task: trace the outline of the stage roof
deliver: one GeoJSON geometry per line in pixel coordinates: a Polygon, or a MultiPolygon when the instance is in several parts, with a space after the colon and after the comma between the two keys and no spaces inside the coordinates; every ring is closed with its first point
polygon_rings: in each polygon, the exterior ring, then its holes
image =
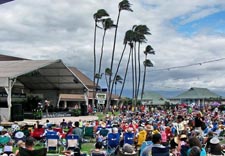
{"type": "Polygon", "coordinates": [[[20,60],[18,61],[0,61],[0,86],[3,87],[7,87],[8,85],[8,80],[11,79],[15,79],[20,82],[27,88],[32,90],[34,89],[39,90],[60,89],[58,90],[65,89],[83,89],[84,85],[80,82],[67,66],[65,66],[61,60],[20,60]]]}

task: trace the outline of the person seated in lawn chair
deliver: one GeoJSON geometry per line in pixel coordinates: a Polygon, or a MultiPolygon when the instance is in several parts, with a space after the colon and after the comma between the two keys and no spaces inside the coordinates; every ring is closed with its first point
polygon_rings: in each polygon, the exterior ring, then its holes
{"type": "Polygon", "coordinates": [[[48,135],[58,135],[60,138],[60,133],[53,130],[52,126],[48,126],[48,129],[46,129],[43,135],[42,136],[42,137],[48,135]]]}
{"type": "Polygon", "coordinates": [[[96,138],[97,142],[104,142],[102,141],[106,140],[107,136],[109,132],[108,128],[107,130],[106,127],[106,123],[104,122],[102,122],[101,127],[96,133],[96,138]]]}

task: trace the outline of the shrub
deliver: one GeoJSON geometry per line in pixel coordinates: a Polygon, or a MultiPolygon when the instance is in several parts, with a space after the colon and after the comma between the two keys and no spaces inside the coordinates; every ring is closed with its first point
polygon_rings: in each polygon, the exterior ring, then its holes
{"type": "Polygon", "coordinates": [[[79,109],[74,109],[72,112],[72,116],[80,116],[81,114],[81,110],[79,109]]]}

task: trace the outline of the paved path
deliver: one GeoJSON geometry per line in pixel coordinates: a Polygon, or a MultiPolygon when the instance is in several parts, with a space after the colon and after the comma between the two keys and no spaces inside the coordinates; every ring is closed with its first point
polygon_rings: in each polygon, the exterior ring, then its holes
{"type": "MultiPolygon", "coordinates": [[[[85,120],[87,121],[96,120],[99,118],[96,116],[80,116],[78,117],[62,117],[48,118],[44,118],[40,120],[26,119],[23,121],[18,121],[18,124],[21,125],[26,124],[30,125],[34,125],[36,122],[37,121],[41,122],[40,123],[40,124],[44,124],[45,123],[47,119],[52,123],[55,124],[60,124],[64,118],[66,122],[71,121],[73,122],[81,120],[83,121],[85,120]]],[[[3,122],[0,124],[4,125],[11,126],[13,122],[3,122]]]]}

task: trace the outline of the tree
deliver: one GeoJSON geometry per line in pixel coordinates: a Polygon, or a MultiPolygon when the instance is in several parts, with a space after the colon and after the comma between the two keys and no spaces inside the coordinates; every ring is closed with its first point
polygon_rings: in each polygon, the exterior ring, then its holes
{"type": "MultiPolygon", "coordinates": [[[[115,32],[114,37],[113,47],[112,52],[111,63],[110,68],[112,72],[113,70],[114,56],[115,52],[115,48],[117,37],[117,32],[119,24],[120,17],[121,11],[125,10],[128,11],[132,11],[130,12],[134,11],[131,9],[131,5],[129,1],[127,0],[123,0],[119,3],[118,7],[119,11],[118,9],[118,14],[117,19],[115,32]]],[[[111,82],[112,78],[112,75],[110,75],[109,80],[109,90],[110,88],[109,99],[108,98],[107,103],[106,108],[108,112],[108,110],[109,106],[111,102],[111,96],[114,83],[111,82]],[[111,85],[112,83],[112,87],[111,85]]]]}
{"type": "Polygon", "coordinates": [[[145,35],[149,35],[152,33],[148,32],[151,30],[145,25],[135,25],[134,24],[133,29],[135,33],[135,47],[134,60],[135,58],[134,64],[135,68],[134,66],[135,78],[135,94],[134,101],[136,106],[137,99],[139,92],[140,85],[141,73],[140,56],[140,46],[141,44],[146,42],[147,40],[145,36],[145,35]],[[137,67],[136,58],[138,62],[138,70],[137,67]],[[138,48],[136,47],[136,43],[138,43],[138,48]],[[136,57],[136,55],[137,53],[138,57],[136,57]],[[135,49],[137,48],[138,50],[135,49]]]}
{"type": "Polygon", "coordinates": [[[120,75],[116,75],[116,78],[114,82],[115,84],[115,96],[116,94],[116,87],[117,83],[121,83],[122,85],[123,80],[121,76],[120,75]]]}
{"type": "Polygon", "coordinates": [[[99,27],[98,24],[98,22],[102,20],[103,17],[109,16],[109,14],[103,9],[99,9],[93,16],[95,22],[94,31],[94,45],[93,49],[94,59],[94,63],[93,67],[94,65],[93,74],[94,72],[93,77],[93,96],[92,103],[92,107],[94,107],[95,101],[95,82],[96,76],[95,78],[96,74],[95,76],[96,72],[96,43],[97,31],[97,27],[99,27]]]}
{"type": "Polygon", "coordinates": [[[105,71],[105,78],[107,86],[107,92],[109,92],[109,81],[107,77],[108,75],[108,77],[112,75],[112,72],[110,68],[106,68],[105,71]]]}
{"type": "Polygon", "coordinates": [[[114,82],[116,79],[116,77],[118,73],[122,60],[127,46],[127,44],[132,42],[133,40],[134,35],[133,30],[129,30],[125,33],[124,42],[123,40],[124,47],[119,60],[116,70],[113,80],[114,82]]]}
{"type": "MultiPolygon", "coordinates": [[[[98,73],[95,74],[101,75],[101,67],[104,49],[104,43],[106,32],[107,30],[113,28],[117,26],[114,24],[113,25],[113,20],[110,18],[105,18],[107,19],[102,19],[102,26],[104,30],[103,36],[102,39],[102,44],[100,58],[99,62],[99,66],[98,73]]],[[[102,77],[100,76],[101,77],[96,77],[97,79],[97,85],[96,83],[97,87],[99,83],[99,79],[102,77]]]]}
{"type": "Polygon", "coordinates": [[[119,99],[121,99],[121,98],[125,84],[128,71],[129,67],[130,59],[133,52],[133,42],[131,41],[129,42],[130,50],[127,62],[126,69],[124,75],[124,80],[122,84],[121,91],[120,92],[119,99]]]}
{"type": "Polygon", "coordinates": [[[149,46],[146,46],[146,48],[144,52],[145,56],[145,61],[143,62],[144,66],[144,72],[142,85],[141,100],[142,103],[143,94],[144,94],[145,79],[146,75],[146,71],[147,67],[153,67],[153,63],[148,59],[147,60],[147,55],[150,54],[155,54],[155,52],[153,48],[152,49],[151,45],[147,45],[149,46]]]}

